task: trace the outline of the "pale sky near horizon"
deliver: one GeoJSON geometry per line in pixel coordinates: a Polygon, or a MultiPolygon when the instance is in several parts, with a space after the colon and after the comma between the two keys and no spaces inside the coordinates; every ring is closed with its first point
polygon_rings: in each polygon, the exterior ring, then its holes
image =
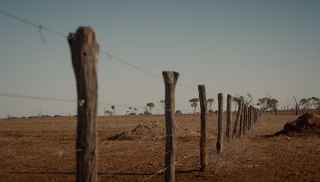
{"type": "MultiPolygon", "coordinates": [[[[229,93],[235,95],[243,95],[249,92],[255,97],[272,96],[280,100],[280,105],[293,105],[293,95],[299,98],[313,96],[320,97],[320,85],[317,80],[320,76],[320,0],[201,0],[197,1],[185,0],[134,0],[95,1],[76,0],[68,1],[31,0],[27,1],[9,0],[0,0],[0,9],[28,19],[63,33],[74,32],[79,25],[88,25],[94,28],[97,34],[97,38],[103,50],[111,50],[113,54],[154,74],[158,74],[159,78],[150,77],[127,66],[110,60],[107,56],[101,54],[98,66],[99,92],[99,115],[108,104],[142,105],[152,100],[159,107],[154,110],[160,112],[159,102],[164,94],[161,70],[175,70],[181,73],[176,94],[178,110],[191,111],[188,99],[198,96],[196,85],[202,83],[207,86],[207,97],[217,98],[217,92],[229,93]]],[[[75,82],[71,64],[69,48],[65,39],[44,31],[45,43],[41,42],[41,37],[37,29],[0,15],[0,78],[0,94],[9,93],[34,96],[76,99],[75,82]]],[[[52,101],[41,101],[0,97],[0,117],[11,115],[54,114],[75,114],[75,104],[52,101]]],[[[118,112],[124,113],[124,108],[119,108],[118,112]]]]}

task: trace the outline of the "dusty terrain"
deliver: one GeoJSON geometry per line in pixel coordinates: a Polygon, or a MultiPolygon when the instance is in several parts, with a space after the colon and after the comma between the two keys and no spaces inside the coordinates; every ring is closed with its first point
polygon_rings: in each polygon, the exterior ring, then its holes
{"type": "MultiPolygon", "coordinates": [[[[255,181],[259,182],[270,181],[288,181],[293,182],[297,181],[320,182],[320,137],[315,135],[292,137],[285,136],[269,137],[265,136],[275,133],[281,129],[286,122],[295,118],[294,114],[281,114],[277,116],[265,113],[253,131],[246,136],[232,141],[225,144],[223,153],[218,156],[215,149],[216,135],[216,115],[209,115],[209,171],[204,173],[199,172],[199,115],[185,115],[177,117],[177,148],[178,152],[177,161],[177,181],[231,181],[236,182],[255,181]]],[[[0,120],[0,182],[60,182],[75,181],[75,158],[74,154],[75,134],[75,118],[68,118],[43,118],[7,120],[0,120]]],[[[98,169],[99,181],[124,181],[128,182],[141,181],[163,181],[163,173],[151,175],[163,168],[164,154],[164,140],[163,136],[164,122],[162,116],[134,116],[116,117],[100,117],[97,124],[98,128],[98,169]],[[158,128],[151,137],[129,138],[118,140],[108,140],[111,136],[134,129],[140,124],[158,128]]]]}

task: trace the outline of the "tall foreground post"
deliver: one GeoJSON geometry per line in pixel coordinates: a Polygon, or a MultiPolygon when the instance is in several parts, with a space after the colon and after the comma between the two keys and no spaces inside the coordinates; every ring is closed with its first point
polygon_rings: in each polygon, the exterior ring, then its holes
{"type": "Polygon", "coordinates": [[[231,110],[232,106],[232,97],[229,93],[227,96],[227,109],[226,113],[227,111],[226,124],[226,135],[228,142],[231,136],[231,126],[232,114],[231,110]]]}
{"type": "Polygon", "coordinates": [[[223,95],[224,94],[220,93],[218,95],[218,136],[216,145],[217,153],[221,153],[223,149],[223,134],[224,136],[223,131],[223,95]]]}
{"type": "Polygon", "coordinates": [[[76,182],[96,182],[97,171],[96,168],[96,125],[97,103],[97,81],[96,64],[98,60],[99,47],[96,41],[95,31],[89,27],[79,27],[76,33],[70,33],[68,37],[68,42],[71,50],[72,64],[76,80],[77,96],[77,125],[76,148],[76,182]]]}
{"type": "Polygon", "coordinates": [[[170,71],[164,71],[163,74],[162,72],[165,86],[165,116],[166,128],[166,132],[165,165],[165,182],[175,182],[175,169],[176,149],[176,141],[175,137],[176,133],[175,112],[175,89],[176,85],[179,75],[179,73],[170,71]]]}
{"type": "Polygon", "coordinates": [[[205,171],[206,168],[208,163],[207,154],[207,117],[208,119],[207,112],[207,105],[206,94],[205,85],[198,85],[199,96],[201,113],[201,124],[200,147],[200,171],[205,171]]]}

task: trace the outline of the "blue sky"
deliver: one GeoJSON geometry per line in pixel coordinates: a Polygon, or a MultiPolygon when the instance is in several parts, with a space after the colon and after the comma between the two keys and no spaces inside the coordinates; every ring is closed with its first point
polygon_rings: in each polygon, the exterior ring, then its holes
{"type": "MultiPolygon", "coordinates": [[[[160,106],[159,101],[164,95],[163,81],[161,75],[161,70],[175,70],[181,73],[177,90],[177,110],[190,111],[188,99],[198,95],[196,85],[202,83],[206,85],[208,97],[216,97],[218,92],[242,95],[249,92],[256,98],[264,96],[274,96],[284,105],[292,104],[292,97],[320,96],[320,85],[316,82],[320,75],[320,21],[320,2],[316,0],[301,1],[297,0],[215,0],[184,1],[164,0],[142,0],[88,1],[82,0],[66,1],[32,0],[26,1],[10,0],[1,0],[0,5],[1,9],[64,33],[73,32],[79,25],[91,25],[96,31],[98,40],[103,50],[111,50],[114,55],[153,73],[160,76],[156,78],[150,77],[127,66],[110,60],[107,56],[101,54],[98,67],[99,85],[99,113],[110,104],[122,104],[143,105],[151,100],[160,106]]],[[[0,93],[12,93],[36,96],[64,98],[75,98],[75,83],[71,65],[69,48],[65,39],[43,31],[46,40],[44,44],[37,29],[0,15],[0,56],[0,93]]],[[[74,104],[49,101],[26,100],[0,97],[0,116],[45,113],[54,113],[59,114],[76,112],[74,104]]],[[[123,112],[125,108],[119,108],[119,112],[123,112]]]]}

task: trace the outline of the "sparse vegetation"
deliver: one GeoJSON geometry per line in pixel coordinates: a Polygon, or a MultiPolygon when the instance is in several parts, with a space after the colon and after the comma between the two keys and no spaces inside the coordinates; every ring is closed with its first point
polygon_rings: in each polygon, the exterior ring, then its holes
{"type": "Polygon", "coordinates": [[[190,104],[190,105],[193,109],[194,114],[196,112],[199,100],[198,98],[193,98],[189,100],[190,104]]]}

